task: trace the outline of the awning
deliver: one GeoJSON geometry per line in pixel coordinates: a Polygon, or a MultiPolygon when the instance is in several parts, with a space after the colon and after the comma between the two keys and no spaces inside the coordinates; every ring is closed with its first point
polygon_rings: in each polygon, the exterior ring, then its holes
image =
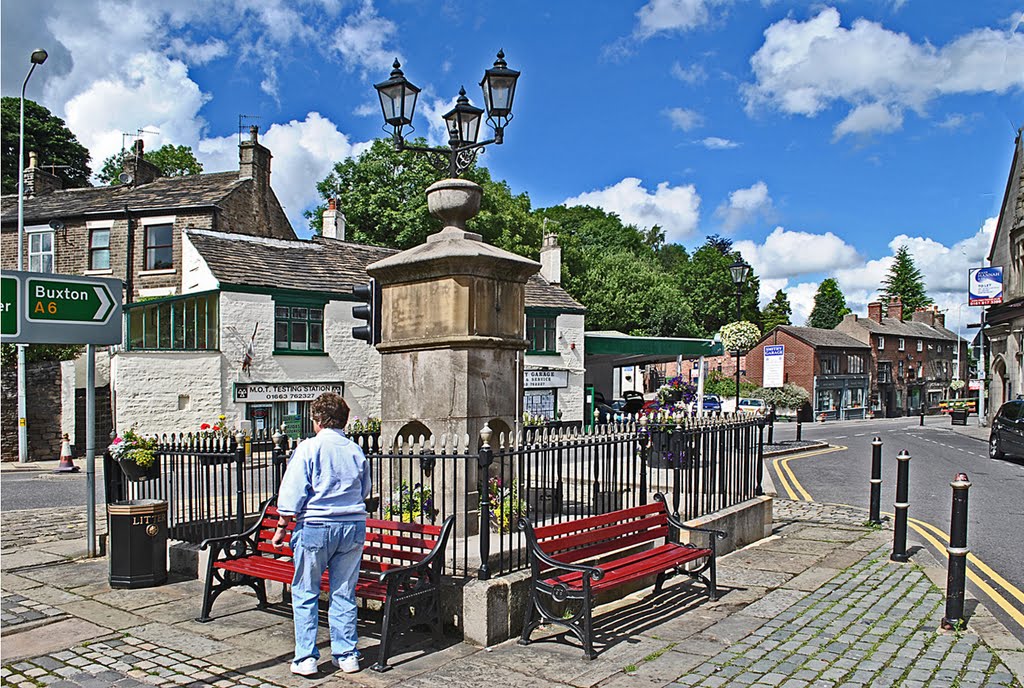
{"type": "Polygon", "coordinates": [[[724,351],[721,343],[709,339],[631,336],[615,331],[585,332],[585,353],[587,358],[600,356],[613,359],[615,367],[674,361],[680,356],[687,358],[722,355],[724,351]]]}

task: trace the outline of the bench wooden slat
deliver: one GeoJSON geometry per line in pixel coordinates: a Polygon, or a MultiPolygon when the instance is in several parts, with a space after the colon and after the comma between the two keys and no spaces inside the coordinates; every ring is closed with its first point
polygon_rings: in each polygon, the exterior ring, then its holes
{"type": "MultiPolygon", "coordinates": [[[[592,589],[596,591],[617,586],[636,579],[641,578],[693,561],[707,557],[711,554],[711,550],[687,548],[670,543],[654,549],[634,554],[598,567],[606,574],[601,580],[592,583],[592,589]]],[[[572,572],[545,580],[550,585],[561,583],[573,589],[582,589],[582,573],[572,572]]]]}
{"type": "Polygon", "coordinates": [[[441,531],[441,526],[429,524],[410,523],[386,520],[367,518],[367,530],[401,531],[413,533],[421,533],[435,537],[440,535],[441,531]]]}
{"type": "Polygon", "coordinates": [[[429,552],[414,552],[406,550],[389,549],[377,547],[372,545],[364,546],[363,554],[364,558],[368,556],[383,559],[398,560],[417,563],[426,557],[429,552]]]}
{"type": "Polygon", "coordinates": [[[667,526],[667,517],[663,514],[655,514],[636,520],[632,520],[550,540],[539,543],[541,550],[552,556],[590,544],[595,544],[602,541],[618,538],[628,535],[667,526]]]}
{"type": "Polygon", "coordinates": [[[370,542],[403,547],[419,549],[428,552],[435,546],[437,540],[422,538],[415,538],[393,535],[385,532],[371,531],[366,532],[366,543],[370,542]]]}
{"type": "Polygon", "coordinates": [[[590,546],[562,553],[551,557],[564,563],[574,563],[591,559],[606,554],[666,537],[669,531],[667,525],[660,528],[611,540],[603,541],[590,546]]]}
{"type": "Polygon", "coordinates": [[[626,519],[637,518],[658,513],[663,510],[659,502],[612,512],[605,514],[577,519],[535,528],[536,538],[540,541],[579,531],[590,530],[602,526],[617,523],[626,519]]]}

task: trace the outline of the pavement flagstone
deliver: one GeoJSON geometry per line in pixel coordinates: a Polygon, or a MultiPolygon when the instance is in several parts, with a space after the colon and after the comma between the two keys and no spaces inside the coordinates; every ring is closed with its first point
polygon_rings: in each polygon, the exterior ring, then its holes
{"type": "MultiPolygon", "coordinates": [[[[616,688],[627,686],[783,686],[787,688],[869,686],[997,687],[1023,688],[1024,648],[982,605],[970,599],[968,627],[957,633],[937,631],[943,610],[942,571],[924,548],[915,548],[911,563],[890,563],[891,531],[865,527],[865,512],[854,508],[776,500],[774,536],[719,559],[720,600],[709,604],[702,590],[687,583],[669,586],[656,598],[647,589],[600,608],[594,624],[599,658],[586,662],[578,645],[550,631],[525,648],[512,641],[482,650],[449,636],[436,646],[427,633],[412,634],[387,673],[340,674],[330,665],[326,623],[320,629],[321,675],[309,681],[289,674],[293,630],[287,607],[276,605],[269,612],[257,611],[254,597],[232,589],[219,598],[213,623],[195,623],[202,587],[199,581],[175,580],[155,589],[111,590],[106,581],[106,559],[83,560],[84,519],[63,521],[52,513],[6,512],[0,525],[1,685],[22,688],[75,688],[173,686],[205,687],[390,686],[562,686],[616,688]],[[18,557],[17,553],[49,545],[44,557],[18,557]]],[[[359,627],[366,668],[377,648],[380,618],[369,612],[359,627]]]]}

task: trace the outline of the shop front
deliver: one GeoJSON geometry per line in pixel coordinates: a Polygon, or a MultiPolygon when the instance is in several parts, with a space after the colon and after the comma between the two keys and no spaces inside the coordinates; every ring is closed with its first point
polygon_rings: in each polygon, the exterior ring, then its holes
{"type": "Polygon", "coordinates": [[[310,403],[324,392],[331,392],[344,396],[344,382],[306,382],[302,383],[264,382],[234,383],[233,388],[233,400],[245,408],[244,417],[252,423],[253,432],[273,432],[279,429],[291,438],[304,438],[314,434],[310,412],[310,403]]]}
{"type": "Polygon", "coordinates": [[[559,391],[569,387],[569,371],[553,369],[526,369],[524,372],[523,413],[531,419],[541,418],[546,422],[560,420],[560,414],[558,401],[559,391]]]}

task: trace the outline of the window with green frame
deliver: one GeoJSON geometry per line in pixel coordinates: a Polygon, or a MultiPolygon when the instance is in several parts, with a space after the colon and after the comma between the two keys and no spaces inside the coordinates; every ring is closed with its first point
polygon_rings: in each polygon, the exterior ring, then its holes
{"type": "Polygon", "coordinates": [[[275,352],[315,352],[322,353],[324,349],[324,302],[294,301],[275,298],[275,352]]]}
{"type": "Polygon", "coordinates": [[[125,307],[128,328],[127,350],[163,350],[174,351],[217,350],[219,346],[219,292],[207,292],[199,294],[177,297],[161,298],[129,305],[125,307]]]}
{"type": "Polygon", "coordinates": [[[528,353],[557,353],[556,342],[556,316],[527,316],[526,337],[529,342],[528,353]]]}

